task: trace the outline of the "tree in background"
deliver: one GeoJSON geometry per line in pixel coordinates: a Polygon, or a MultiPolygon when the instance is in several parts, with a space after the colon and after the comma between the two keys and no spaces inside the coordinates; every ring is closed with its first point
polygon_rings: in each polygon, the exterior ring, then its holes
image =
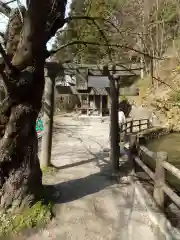
{"type": "MultiPolygon", "coordinates": [[[[134,18],[136,26],[132,25],[136,34],[134,48],[147,53],[153,57],[151,58],[141,55],[144,57],[144,61],[146,68],[150,70],[150,64],[154,56],[154,70],[160,59],[162,59],[164,54],[167,50],[170,44],[171,46],[173,41],[179,38],[179,5],[180,1],[178,0],[172,1],[174,0],[154,0],[150,1],[146,0],[140,0],[136,1],[130,0],[128,9],[133,9],[129,12],[132,12],[131,18],[134,18]],[[134,6],[136,6],[136,10],[133,11],[134,6]],[[134,16],[134,12],[136,13],[134,16]]],[[[138,52],[130,51],[130,59],[137,59],[140,55],[136,53],[138,52]]]]}
{"type": "Polygon", "coordinates": [[[71,7],[71,16],[79,16],[98,17],[95,22],[98,24],[99,28],[95,25],[93,21],[86,18],[72,21],[67,25],[65,29],[57,34],[56,42],[54,47],[57,48],[63,43],[64,44],[71,40],[75,40],[87,42],[89,41],[94,42],[101,43],[101,46],[82,44],[72,45],[60,51],[56,56],[57,60],[63,53],[65,56],[64,60],[85,63],[108,63],[110,55],[114,62],[129,62],[132,60],[139,62],[141,56],[148,69],[151,58],[147,57],[148,55],[161,58],[166,51],[171,41],[179,37],[179,0],[154,0],[150,1],[146,0],[122,0],[118,1],[114,0],[96,0],[77,1],[73,0],[71,7]],[[124,48],[115,48],[111,47],[110,54],[108,54],[108,47],[103,47],[107,40],[108,41],[112,42],[110,43],[127,45],[133,49],[139,50],[139,52],[124,48]],[[148,54],[143,56],[143,54],[139,54],[140,51],[148,54]]]}
{"type": "MultiPolygon", "coordinates": [[[[103,0],[79,1],[74,0],[71,5],[71,17],[84,17],[70,22],[63,31],[58,32],[54,48],[57,48],[63,44],[68,43],[68,41],[77,40],[77,41],[98,43],[101,45],[77,44],[63,49],[57,53],[56,58],[57,60],[62,54],[65,56],[65,60],[68,61],[73,59],[74,62],[95,64],[98,63],[107,63],[110,59],[110,55],[116,61],[123,61],[128,50],[115,47],[111,46],[108,50],[108,43],[115,44],[122,44],[131,46],[131,42],[134,41],[134,35],[131,34],[131,30],[126,28],[126,32],[123,22],[123,14],[121,10],[126,3],[124,0],[118,1],[103,0]]],[[[132,21],[129,25],[131,26],[132,21]]],[[[128,61],[127,56],[126,59],[128,61]]]]}

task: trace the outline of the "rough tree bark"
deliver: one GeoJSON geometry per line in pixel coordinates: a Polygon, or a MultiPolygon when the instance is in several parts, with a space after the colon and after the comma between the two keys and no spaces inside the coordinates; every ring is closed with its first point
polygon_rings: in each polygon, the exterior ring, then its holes
{"type": "Polygon", "coordinates": [[[0,52],[3,57],[3,60],[0,65],[0,71],[7,91],[7,95],[1,107],[0,124],[0,204],[0,208],[5,210],[11,208],[14,210],[21,209],[25,206],[30,205],[41,198],[42,188],[42,176],[37,151],[38,153],[37,135],[35,129],[36,120],[41,107],[41,103],[44,86],[44,65],[47,54],[46,47],[47,42],[63,24],[66,0],[27,0],[27,10],[22,6],[20,15],[19,8],[11,11],[0,3],[0,10],[4,8],[3,13],[10,18],[5,37],[5,51],[0,45],[0,52]]]}

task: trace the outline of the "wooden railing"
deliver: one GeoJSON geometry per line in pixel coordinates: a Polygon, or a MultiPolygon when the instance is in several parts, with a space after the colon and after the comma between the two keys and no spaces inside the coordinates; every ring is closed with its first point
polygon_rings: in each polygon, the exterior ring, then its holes
{"type": "Polygon", "coordinates": [[[132,120],[126,121],[126,122],[122,124],[121,133],[127,134],[130,133],[137,133],[142,131],[143,130],[150,128],[150,120],[148,119],[141,119],[137,120],[132,120]]]}
{"type": "Polygon", "coordinates": [[[128,152],[129,161],[133,162],[134,170],[135,175],[137,167],[138,166],[152,179],[153,183],[153,196],[158,205],[163,209],[165,205],[165,195],[167,195],[176,206],[180,207],[180,197],[174,188],[170,187],[169,180],[167,176],[169,173],[175,177],[180,181],[180,170],[168,162],[168,156],[166,152],[158,152],[156,153],[151,151],[144,146],[139,145],[138,137],[138,133],[142,131],[150,128],[151,126],[149,119],[141,119],[137,120],[130,120],[123,124],[122,123],[121,132],[125,135],[129,135],[128,142],[125,143],[124,147],[128,152]],[[150,168],[146,160],[148,159],[151,163],[153,165],[156,167],[150,168]]]}
{"type": "Polygon", "coordinates": [[[147,175],[152,179],[154,184],[153,191],[153,196],[158,205],[162,208],[164,208],[165,200],[165,195],[167,195],[175,204],[177,206],[180,208],[180,197],[174,189],[170,187],[168,183],[169,181],[170,180],[166,179],[167,173],[169,173],[174,176],[179,180],[180,180],[180,170],[168,162],[168,156],[166,152],[158,152],[156,153],[151,151],[147,148],[144,146],[138,146],[137,148],[137,142],[133,144],[131,140],[132,145],[130,146],[131,145],[125,147],[128,152],[129,160],[134,162],[135,170],[138,165],[139,166],[140,166],[147,175]],[[155,170],[153,171],[148,165],[145,161],[145,160],[149,159],[154,162],[155,166],[155,170]]]}

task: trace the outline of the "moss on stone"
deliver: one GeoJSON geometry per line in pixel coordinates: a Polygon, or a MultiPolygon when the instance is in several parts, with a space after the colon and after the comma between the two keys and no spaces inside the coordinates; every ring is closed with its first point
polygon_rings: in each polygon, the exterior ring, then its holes
{"type": "MultiPolygon", "coordinates": [[[[13,215],[12,214],[11,212],[1,213],[0,211],[0,239],[5,239],[5,237],[18,234],[25,230],[35,228],[39,228],[43,227],[50,221],[53,216],[52,210],[53,206],[53,205],[50,201],[51,198],[53,194],[52,189],[48,189],[45,185],[42,194],[42,200],[37,202],[31,207],[26,208],[22,213],[18,213],[13,215]]],[[[41,168],[43,175],[52,175],[58,171],[59,170],[52,166],[48,167],[41,168]]]]}
{"type": "Polygon", "coordinates": [[[45,176],[46,174],[50,175],[58,172],[58,169],[52,166],[47,166],[49,167],[41,167],[42,172],[45,176]]]}
{"type": "Polygon", "coordinates": [[[52,213],[51,208],[52,210],[52,204],[50,203],[46,205],[41,201],[39,201],[30,208],[26,208],[21,214],[16,214],[12,216],[12,215],[7,213],[3,214],[0,215],[0,238],[1,236],[3,240],[5,236],[15,234],[15,235],[23,230],[32,228],[36,227],[40,227],[44,226],[50,221],[52,217],[52,213]]]}

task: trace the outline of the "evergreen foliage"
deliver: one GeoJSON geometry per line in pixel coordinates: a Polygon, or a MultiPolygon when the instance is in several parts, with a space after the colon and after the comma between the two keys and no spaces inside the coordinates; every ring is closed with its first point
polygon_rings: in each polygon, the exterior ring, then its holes
{"type": "MultiPolygon", "coordinates": [[[[96,19],[93,21],[85,19],[73,20],[62,30],[58,33],[54,47],[57,48],[62,45],[75,40],[78,40],[86,42],[95,42],[105,44],[119,44],[128,46],[149,54],[152,56],[157,56],[162,57],[170,42],[179,36],[179,12],[178,7],[180,0],[154,0],[150,1],[146,0],[88,0],[84,1],[80,0],[73,0],[71,6],[71,11],[70,16],[88,16],[96,19]]],[[[76,44],[65,48],[57,53],[55,57],[61,61],[69,61],[81,63],[88,63],[92,64],[101,63],[105,63],[110,61],[123,63],[131,61],[135,55],[135,61],[139,61],[139,57],[136,52],[125,49],[83,44],[76,44]]]]}

